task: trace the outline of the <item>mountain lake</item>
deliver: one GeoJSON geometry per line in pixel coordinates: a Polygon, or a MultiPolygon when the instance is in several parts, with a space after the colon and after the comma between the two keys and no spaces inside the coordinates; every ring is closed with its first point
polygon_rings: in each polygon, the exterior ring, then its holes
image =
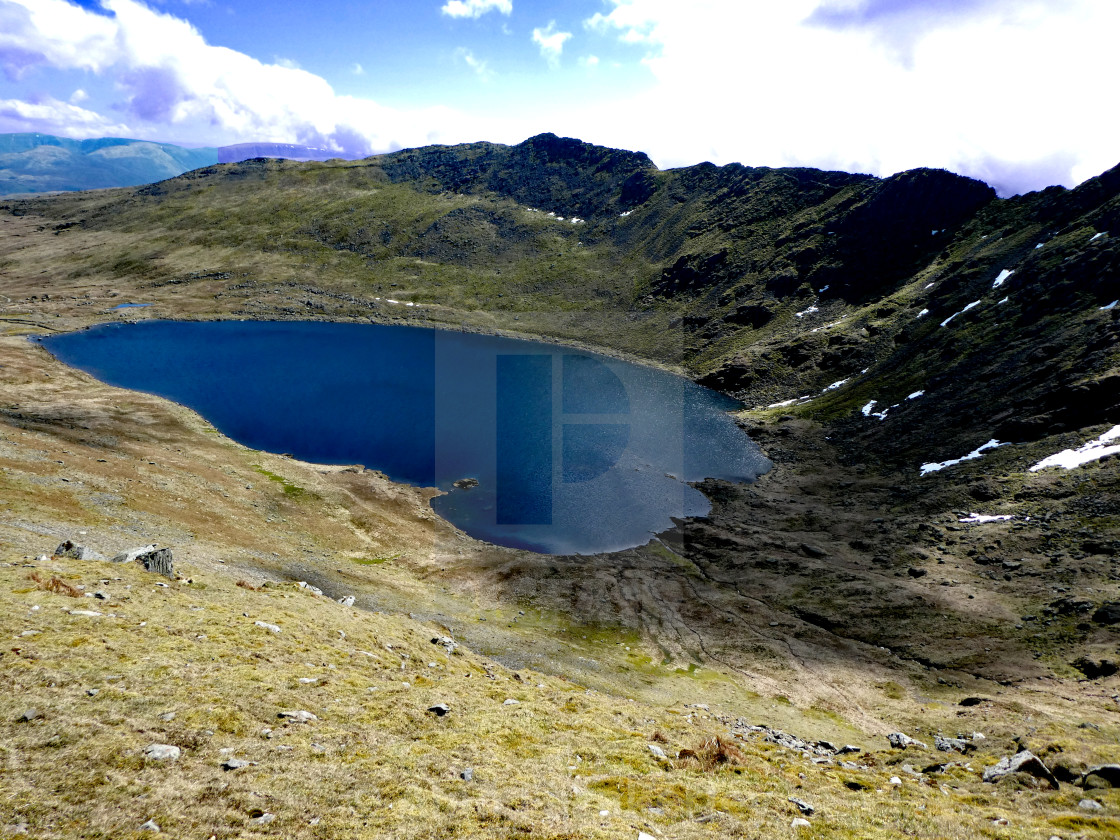
{"type": "Polygon", "coordinates": [[[668,372],[559,345],[419,327],[323,322],[184,322],[158,321],[107,325],[42,339],[42,344],[59,359],[113,385],[160,395],[197,411],[224,434],[246,446],[325,464],[360,464],[402,482],[444,490],[431,504],[436,512],[473,537],[496,544],[553,554],[600,553],[644,544],[679,518],[707,514],[709,501],[688,483],[710,478],[749,482],[771,466],[728,413],[738,402],[668,372]]]}

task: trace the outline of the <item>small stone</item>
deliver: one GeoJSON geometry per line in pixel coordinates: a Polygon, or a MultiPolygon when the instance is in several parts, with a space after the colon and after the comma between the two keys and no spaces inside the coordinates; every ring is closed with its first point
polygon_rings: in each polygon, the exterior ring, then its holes
{"type": "Polygon", "coordinates": [[[169,722],[173,721],[176,717],[176,713],[172,711],[170,712],[166,712],[160,715],[159,714],[159,719],[164,722],[169,722]]]}
{"type": "Polygon", "coordinates": [[[220,766],[225,771],[234,771],[251,765],[253,762],[241,759],[233,758],[222,762],[220,766]]]}
{"type": "Polygon", "coordinates": [[[441,717],[446,715],[451,711],[450,707],[446,704],[441,703],[428,708],[427,711],[441,717]]]}
{"type": "Polygon", "coordinates": [[[801,551],[807,556],[815,558],[823,558],[828,556],[828,552],[816,545],[805,543],[801,543],[800,546],[801,551]]]}
{"type": "Polygon", "coordinates": [[[439,645],[444,647],[448,655],[451,655],[457,649],[458,645],[452,638],[445,636],[438,636],[431,639],[431,643],[435,645],[439,645]]]}
{"type": "Polygon", "coordinates": [[[259,825],[266,825],[272,822],[276,819],[276,815],[267,812],[252,820],[253,823],[259,825]]]}
{"type": "Polygon", "coordinates": [[[318,682],[318,678],[311,677],[311,678],[306,677],[304,678],[299,678],[299,683],[304,684],[313,684],[318,682]]]}
{"type": "Polygon", "coordinates": [[[599,815],[601,817],[608,817],[609,815],[609,811],[607,810],[600,810],[599,815]]]}
{"type": "MultiPolygon", "coordinates": [[[[653,836],[647,833],[643,832],[639,832],[638,840],[657,840],[653,836]]],[[[650,811],[655,811],[655,809],[651,808],[650,811]]]]}
{"type": "Polygon", "coordinates": [[[473,780],[473,769],[468,767],[461,771],[459,775],[460,779],[468,782],[473,780]]]}
{"type": "Polygon", "coordinates": [[[788,801],[794,804],[804,816],[811,816],[814,812],[815,808],[805,801],[795,797],[789,797],[788,801]]]}
{"type": "Polygon", "coordinates": [[[103,590],[99,590],[93,593],[93,597],[100,600],[110,600],[112,596],[107,592],[103,590]]]}
{"type": "Polygon", "coordinates": [[[647,744],[648,748],[653,755],[659,759],[663,759],[667,758],[667,756],[663,749],[659,746],[655,744],[647,744]]]}
{"type": "Polygon", "coordinates": [[[181,751],[179,747],[172,745],[154,743],[145,747],[143,751],[145,758],[157,761],[163,761],[168,760],[172,761],[180,759],[181,751]]]}
{"type": "Polygon", "coordinates": [[[355,596],[349,595],[338,599],[339,604],[345,607],[350,607],[354,606],[355,602],[355,596]]]}
{"type": "Polygon", "coordinates": [[[317,716],[310,712],[305,710],[287,710],[278,712],[278,718],[297,723],[305,723],[318,720],[317,716]]]}
{"type": "Polygon", "coordinates": [[[889,784],[895,786],[902,786],[902,780],[897,776],[892,776],[889,780],[889,784]]]}
{"type": "Polygon", "coordinates": [[[157,833],[161,832],[160,826],[153,820],[150,819],[142,824],[139,830],[157,833]]]}
{"type": "Polygon", "coordinates": [[[806,828],[811,827],[811,823],[807,820],[799,817],[792,820],[790,826],[793,828],[806,828]]]}
{"type": "Polygon", "coordinates": [[[254,625],[270,631],[276,634],[281,633],[281,628],[277,625],[258,620],[253,623],[254,624],[254,625]]]}
{"type": "Polygon", "coordinates": [[[1009,821],[1004,818],[997,818],[992,820],[992,825],[997,826],[1004,827],[1009,825],[1009,821]]]}
{"type": "Polygon", "coordinates": [[[54,554],[57,557],[63,557],[81,560],[105,560],[104,556],[83,545],[76,544],[71,540],[66,540],[55,549],[54,554]]]}
{"type": "Polygon", "coordinates": [[[503,705],[508,706],[519,705],[519,701],[511,698],[507,698],[507,699],[503,701],[503,705]]]}
{"type": "Polygon", "coordinates": [[[101,690],[96,688],[91,688],[86,690],[86,694],[91,697],[96,696],[101,690]]]}
{"type": "Polygon", "coordinates": [[[30,722],[43,717],[42,713],[38,710],[34,708],[29,708],[17,719],[21,722],[30,722]]]}
{"type": "Polygon", "coordinates": [[[1079,808],[1086,810],[1094,811],[1104,809],[1101,803],[1095,800],[1089,799],[1081,799],[1078,804],[1079,808]]]}
{"type": "Polygon", "coordinates": [[[103,615],[101,612],[89,610],[70,610],[68,614],[76,616],[95,617],[99,617],[103,615]]]}

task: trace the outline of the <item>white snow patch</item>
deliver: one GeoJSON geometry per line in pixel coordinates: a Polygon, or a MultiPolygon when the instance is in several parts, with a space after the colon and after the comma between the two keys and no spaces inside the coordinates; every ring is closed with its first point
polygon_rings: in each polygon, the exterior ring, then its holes
{"type": "Polygon", "coordinates": [[[917,399],[925,394],[925,390],[919,390],[908,395],[906,399],[909,400],[917,399]]]}
{"type": "Polygon", "coordinates": [[[921,477],[929,474],[960,463],[964,461],[980,458],[985,450],[1007,445],[995,439],[991,439],[963,457],[949,460],[940,463],[934,462],[922,464],[920,470],[921,477]]]}
{"type": "Polygon", "coordinates": [[[933,287],[936,284],[933,282],[929,282],[924,288],[924,290],[927,290],[933,287]]]}
{"type": "Polygon", "coordinates": [[[1003,284],[1014,272],[1014,270],[1003,269],[993,283],[992,288],[997,288],[1003,284]]]}
{"type": "Polygon", "coordinates": [[[935,229],[931,231],[931,235],[937,235],[940,231],[935,229]]]}
{"type": "Polygon", "coordinates": [[[823,287],[818,291],[818,295],[826,291],[830,288],[830,285],[827,285],[823,287]]]}
{"type": "Polygon", "coordinates": [[[385,301],[390,304],[399,305],[401,301],[386,298],[385,301]]]}
{"type": "Polygon", "coordinates": [[[572,217],[569,221],[573,224],[585,224],[584,220],[577,217],[572,217]]]}
{"type": "Polygon", "coordinates": [[[889,408],[879,412],[873,411],[873,407],[877,404],[877,401],[872,400],[861,409],[863,416],[868,417],[875,417],[882,421],[886,419],[889,408]]]}
{"type": "Polygon", "coordinates": [[[966,312],[979,305],[982,301],[978,300],[969,304],[959,312],[955,313],[940,324],[941,327],[945,327],[956,317],[966,312]]]}
{"type": "Polygon", "coordinates": [[[813,305],[808,308],[800,312],[795,313],[795,317],[800,318],[806,315],[813,314],[819,311],[818,307],[815,305],[813,305]]]}
{"type": "Polygon", "coordinates": [[[1120,300],[1115,300],[1109,304],[1105,306],[1100,307],[1100,310],[1103,311],[1112,310],[1116,308],[1119,303],[1120,305],[1120,300]]]}
{"type": "Polygon", "coordinates": [[[1120,440],[1120,425],[1117,425],[1097,438],[1086,443],[1076,449],[1067,449],[1048,457],[1031,467],[1030,471],[1034,472],[1051,467],[1059,467],[1069,470],[1115,453],[1120,453],[1120,444],[1108,445],[1115,440],[1120,440]]]}
{"type": "Polygon", "coordinates": [[[827,392],[833,390],[837,389],[848,382],[850,380],[847,378],[832,383],[822,390],[822,394],[827,392]]]}
{"type": "Polygon", "coordinates": [[[923,308],[918,314],[915,319],[919,319],[923,317],[930,312],[928,311],[930,310],[923,308]]]}
{"type": "Polygon", "coordinates": [[[1001,305],[1009,301],[1009,296],[1005,296],[1005,297],[996,303],[996,305],[1001,305]]]}
{"type": "Polygon", "coordinates": [[[958,519],[958,522],[962,523],[979,524],[1000,521],[1006,521],[1016,518],[1012,515],[986,515],[974,513],[970,513],[968,517],[958,519]]]}
{"type": "Polygon", "coordinates": [[[1107,234],[1104,232],[1100,232],[1091,237],[1090,242],[1096,241],[1098,239],[1105,236],[1107,234]]]}
{"type": "Polygon", "coordinates": [[[624,218],[629,216],[634,211],[632,210],[628,210],[619,214],[619,218],[624,218]]]}
{"type": "Polygon", "coordinates": [[[1036,250],[1043,248],[1045,243],[1037,243],[1035,247],[1036,250]]]}
{"type": "Polygon", "coordinates": [[[792,405],[799,400],[795,398],[787,400],[768,405],[767,408],[771,409],[776,408],[786,407],[792,405]]]}

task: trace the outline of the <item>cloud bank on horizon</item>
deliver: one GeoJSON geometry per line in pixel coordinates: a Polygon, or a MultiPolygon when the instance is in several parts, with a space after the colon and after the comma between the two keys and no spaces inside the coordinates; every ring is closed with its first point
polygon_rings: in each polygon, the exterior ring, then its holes
{"type": "MultiPolygon", "coordinates": [[[[884,175],[919,166],[941,167],[983,179],[1006,195],[1058,183],[1071,186],[1120,162],[1119,120],[1107,93],[1120,74],[1120,54],[1112,42],[1120,26],[1120,4],[1112,0],[788,0],[583,0],[433,0],[426,11],[406,0],[389,0],[403,28],[446,57],[451,72],[407,63],[421,42],[406,45],[392,73],[365,55],[344,55],[337,76],[299,68],[327,64],[299,51],[308,39],[303,31],[272,33],[294,57],[260,57],[240,31],[239,49],[210,42],[192,21],[198,6],[180,1],[173,14],[141,0],[0,0],[0,132],[30,131],[75,137],[118,136],[212,145],[259,141],[311,145],[354,157],[410,146],[488,140],[515,143],[541,130],[648,153],[662,167],[701,162],[833,168],[884,175]],[[411,97],[394,97],[391,77],[409,79],[411,97]],[[360,78],[360,92],[339,93],[360,78]]],[[[334,0],[323,0],[315,18],[330,20],[334,0]]],[[[224,0],[252,7],[255,0],[224,0]]]]}

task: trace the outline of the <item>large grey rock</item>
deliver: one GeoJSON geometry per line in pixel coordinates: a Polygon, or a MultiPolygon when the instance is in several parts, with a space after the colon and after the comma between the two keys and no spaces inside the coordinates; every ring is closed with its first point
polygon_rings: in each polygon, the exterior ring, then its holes
{"type": "Polygon", "coordinates": [[[927,745],[901,732],[894,732],[887,735],[890,746],[896,749],[905,749],[912,746],[925,749],[929,749],[927,745]]]}
{"type": "Polygon", "coordinates": [[[1102,804],[1096,800],[1088,799],[1083,799],[1078,802],[1078,807],[1084,810],[1095,811],[1102,810],[1103,808],[1102,804]]]}
{"type": "Polygon", "coordinates": [[[936,749],[943,752],[955,751],[963,754],[972,746],[965,739],[944,737],[939,734],[934,739],[936,749]]]}
{"type": "Polygon", "coordinates": [[[77,544],[68,539],[63,542],[55,549],[54,554],[57,557],[63,557],[81,560],[105,560],[106,558],[99,553],[83,545],[77,544]]]}
{"type": "Polygon", "coordinates": [[[179,759],[181,754],[180,748],[172,745],[154,743],[145,747],[143,751],[145,758],[158,761],[173,761],[179,759]]]}
{"type": "Polygon", "coordinates": [[[811,816],[814,812],[814,807],[805,801],[795,797],[789,797],[787,800],[795,805],[804,816],[811,816]]]}
{"type": "Polygon", "coordinates": [[[170,579],[175,579],[173,568],[173,556],[171,550],[167,548],[162,548],[139,555],[136,560],[141,563],[147,571],[165,576],[170,579]]]}
{"type": "Polygon", "coordinates": [[[153,544],[125,551],[118,554],[111,558],[111,562],[115,563],[134,562],[141,556],[153,552],[157,547],[153,544]]]}
{"type": "Polygon", "coordinates": [[[441,703],[428,708],[427,711],[441,717],[447,715],[451,710],[447,704],[441,703]]]}
{"type": "Polygon", "coordinates": [[[1089,768],[1082,778],[1082,785],[1086,788],[1100,789],[1107,788],[1120,788],[1120,764],[1107,764],[1089,768]]]}
{"type": "Polygon", "coordinates": [[[1044,780],[1055,790],[1060,787],[1059,782],[1041,760],[1027,749],[1015,755],[1003,758],[995,765],[986,769],[982,774],[983,782],[995,783],[1009,775],[1016,773],[1025,773],[1044,780]]]}

